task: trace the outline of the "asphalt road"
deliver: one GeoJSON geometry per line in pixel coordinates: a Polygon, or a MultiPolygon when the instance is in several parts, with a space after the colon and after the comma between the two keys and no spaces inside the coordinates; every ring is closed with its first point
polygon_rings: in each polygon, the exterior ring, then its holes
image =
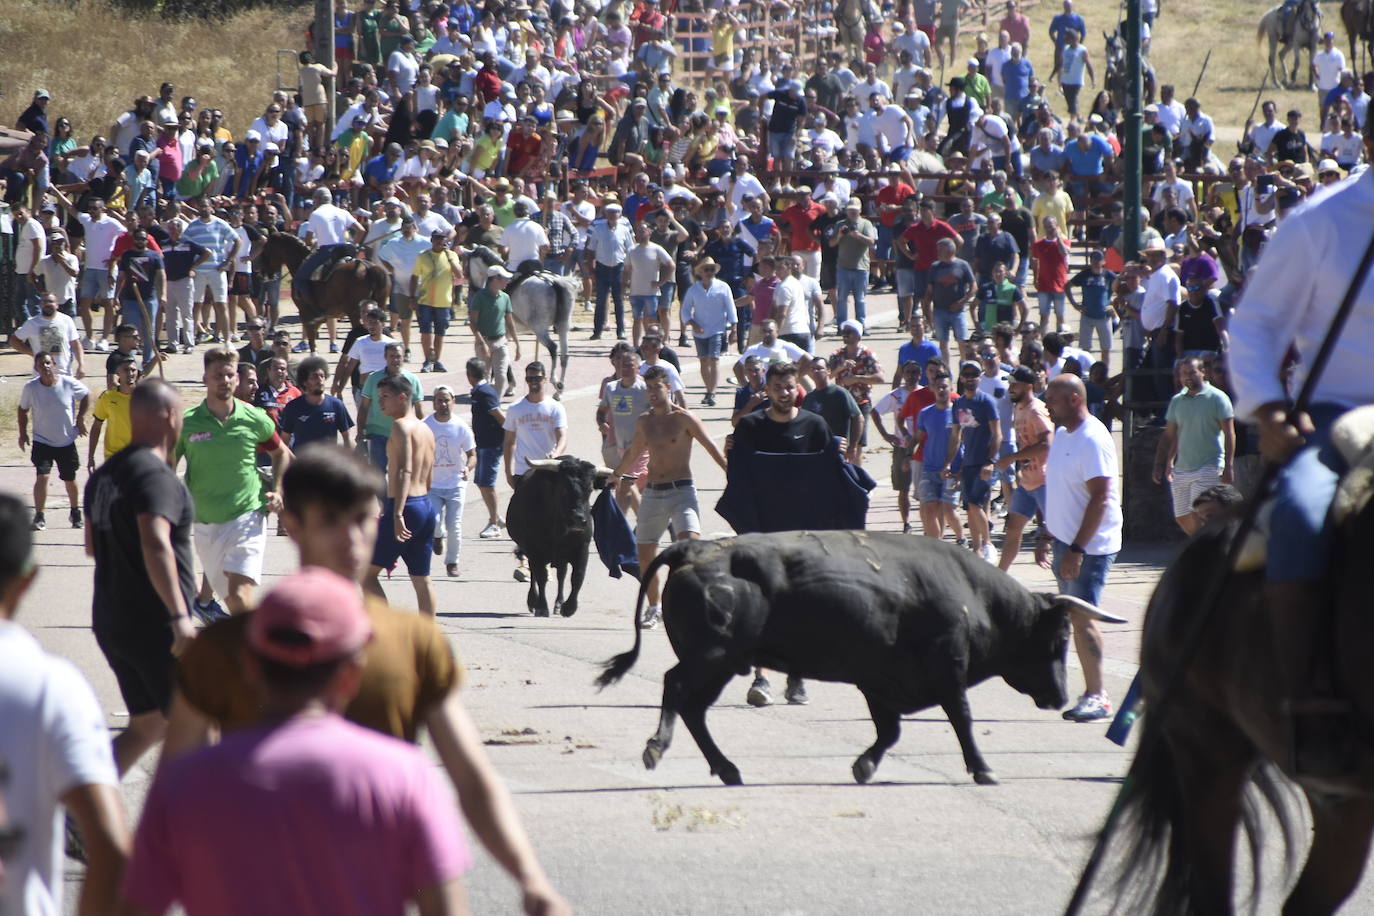
{"type": "MultiPolygon", "coordinates": [[[[1129,761],[1129,753],[1104,739],[1105,726],[1067,723],[996,680],[970,692],[978,743],[1003,784],[978,788],[965,773],[957,742],[941,712],[927,711],[904,719],[902,737],[866,787],[853,783],[849,764],[874,738],[862,696],[849,685],[813,683],[810,705],[752,708],[743,703],[748,679],[733,680],[709,717],[713,735],[744,775],[742,788],[720,786],[684,728],[656,770],[647,772],[639,761],[644,742],[657,726],[662,672],[676,662],[661,629],[647,634],[639,664],[621,684],[598,694],[592,683],[601,661],[631,645],[634,581],[610,579],[593,558],[578,614],[570,619],[534,619],[525,612],[525,587],[512,580],[511,542],[475,538],[485,518],[474,493],[468,501],[460,580],[436,579],[440,622],[468,671],[464,695],[555,884],[580,912],[602,914],[1051,913],[1061,911],[1129,761]]],[[[126,721],[115,683],[89,632],[91,575],[78,532],[63,527],[60,495],[49,510],[50,529],[38,536],[42,573],[21,617],[45,646],[76,661],[94,685],[115,729],[126,721]]],[[[1120,699],[1135,669],[1140,619],[1167,550],[1128,548],[1109,579],[1103,607],[1132,622],[1106,628],[1108,690],[1120,699]]],[[[570,415],[571,451],[595,461],[600,447],[592,412],[609,342],[590,343],[577,332],[565,400],[570,415]]],[[[519,904],[512,883],[481,851],[468,881],[475,912],[515,912],[519,904]]],[[[900,531],[885,449],[874,448],[865,460],[882,485],[873,495],[870,528],[900,531]]],[[[890,373],[898,344],[892,297],[871,297],[877,329],[867,340],[890,373]]],[[[695,461],[707,533],[729,533],[712,509],[724,476],[707,458],[695,461]]],[[[27,493],[32,470],[9,448],[0,486],[27,493]]],[[[269,545],[268,582],[295,567],[295,552],[284,537],[269,545]]],[[[126,801],[136,816],[149,779],[151,758],[126,778],[126,801]]],[[[188,404],[200,396],[190,387],[200,371],[197,357],[176,357],[168,377],[186,382],[188,404]]],[[[1032,589],[1053,589],[1052,578],[1024,557],[1012,573],[1032,589]]],[[[718,439],[728,433],[729,397],[701,413],[718,439]]],[[[0,364],[10,386],[24,381],[20,357],[9,355],[0,364]]],[[[683,360],[693,410],[701,399],[695,360],[683,360]]],[[[412,604],[410,585],[401,577],[386,587],[397,606],[412,604]]],[[[469,347],[454,335],[447,364],[460,369],[469,347]]],[[[1071,660],[1070,693],[1081,691],[1081,676],[1071,660]]],[[[1350,911],[1373,910],[1368,892],[1350,911]]],[[[444,380],[465,392],[462,378],[452,373],[444,380]]],[[[422,375],[427,392],[441,379],[422,375]]]]}

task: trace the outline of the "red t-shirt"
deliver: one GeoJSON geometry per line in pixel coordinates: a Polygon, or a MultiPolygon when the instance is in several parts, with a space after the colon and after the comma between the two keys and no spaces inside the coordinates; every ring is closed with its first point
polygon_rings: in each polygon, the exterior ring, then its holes
{"type": "MultiPolygon", "coordinates": [[[[916,417],[922,409],[934,403],[935,397],[932,389],[927,386],[922,386],[911,392],[906,398],[898,415],[898,422],[909,440],[913,435],[912,429],[916,417]]],[[[924,443],[915,449],[912,455],[913,460],[920,462],[923,458],[924,443]]]]}
{"type": "MultiPolygon", "coordinates": [[[[908,184],[899,180],[880,189],[876,196],[879,206],[886,205],[900,205],[904,199],[914,193],[914,189],[908,184]]],[[[901,208],[886,212],[880,211],[880,221],[883,226],[892,227],[902,212],[901,208]]]]}
{"type": "Polygon", "coordinates": [[[915,270],[928,270],[937,258],[937,243],[944,238],[952,239],[958,244],[962,244],[962,238],[957,231],[945,221],[935,218],[929,226],[918,220],[906,229],[902,236],[916,249],[913,264],[915,270]]]}
{"type": "Polygon", "coordinates": [[[825,212],[825,206],[814,200],[809,200],[804,204],[792,204],[776,218],[790,228],[789,247],[792,252],[820,250],[820,245],[810,233],[811,224],[825,212]]]}
{"type": "Polygon", "coordinates": [[[1036,263],[1034,279],[1036,292],[1064,293],[1068,277],[1068,250],[1061,236],[1058,240],[1041,239],[1031,245],[1031,254],[1036,263]]]}
{"type": "Polygon", "coordinates": [[[482,99],[483,105],[501,96],[502,82],[499,75],[494,70],[483,67],[477,74],[474,80],[474,87],[482,99]]]}
{"type": "Polygon", "coordinates": [[[508,151],[506,173],[515,176],[522,175],[529,166],[540,154],[543,144],[543,139],[536,130],[524,135],[512,131],[507,140],[507,147],[508,151]]]}

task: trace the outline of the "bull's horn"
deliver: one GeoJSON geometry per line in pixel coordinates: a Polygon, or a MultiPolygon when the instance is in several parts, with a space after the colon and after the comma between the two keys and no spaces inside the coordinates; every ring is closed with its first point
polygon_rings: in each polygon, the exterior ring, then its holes
{"type": "Polygon", "coordinates": [[[608,477],[614,475],[614,470],[611,468],[603,466],[597,466],[595,474],[596,477],[608,477]]]}
{"type": "Polygon", "coordinates": [[[1074,610],[1096,621],[1117,624],[1123,624],[1129,622],[1127,619],[1108,614],[1095,606],[1083,600],[1073,596],[1062,594],[1054,595],[1055,601],[1068,605],[1074,610]]]}
{"type": "Polygon", "coordinates": [[[527,461],[529,468],[536,470],[555,469],[560,465],[558,459],[531,459],[527,461]]]}

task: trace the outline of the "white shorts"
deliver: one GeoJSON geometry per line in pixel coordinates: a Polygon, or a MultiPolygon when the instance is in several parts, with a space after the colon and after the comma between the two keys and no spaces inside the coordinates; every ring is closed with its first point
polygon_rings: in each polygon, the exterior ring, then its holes
{"type": "Polygon", "coordinates": [[[261,583],[266,537],[266,512],[253,511],[222,523],[195,523],[193,530],[196,550],[204,573],[216,594],[222,598],[228,595],[228,574],[238,574],[256,583],[261,583]]]}
{"type": "Polygon", "coordinates": [[[1174,512],[1176,518],[1188,515],[1193,512],[1192,503],[1205,490],[1220,483],[1220,470],[1215,467],[1204,467],[1187,471],[1174,468],[1171,486],[1174,512]]]}
{"type": "Polygon", "coordinates": [[[211,290],[213,302],[222,304],[227,303],[227,282],[225,272],[221,270],[203,268],[196,271],[192,287],[193,291],[192,296],[193,303],[198,304],[204,301],[206,289],[211,290]]]}

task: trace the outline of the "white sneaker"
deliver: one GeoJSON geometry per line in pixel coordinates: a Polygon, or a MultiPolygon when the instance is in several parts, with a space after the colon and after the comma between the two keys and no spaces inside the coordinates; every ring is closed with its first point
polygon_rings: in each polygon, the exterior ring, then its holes
{"type": "Polygon", "coordinates": [[[987,543],[980,549],[979,554],[986,562],[994,564],[998,561],[994,554],[991,544],[987,543]]]}
{"type": "Polygon", "coordinates": [[[108,352],[111,348],[108,340],[102,338],[100,341],[95,342],[93,349],[100,352],[108,352]]]}
{"type": "Polygon", "coordinates": [[[658,625],[662,618],[662,610],[660,605],[648,605],[642,613],[639,621],[641,629],[653,629],[658,625]]]}
{"type": "Polygon", "coordinates": [[[499,525],[493,522],[489,522],[482,530],[479,534],[479,538],[484,539],[489,539],[499,537],[501,532],[499,525]]]}
{"type": "Polygon", "coordinates": [[[83,351],[89,352],[95,349],[95,343],[91,338],[87,337],[82,339],[81,343],[83,351]]]}
{"type": "Polygon", "coordinates": [[[1064,719],[1079,722],[1086,722],[1109,718],[1112,714],[1112,708],[1109,698],[1104,694],[1089,694],[1085,693],[1079,699],[1076,705],[1062,714],[1064,719]]]}

